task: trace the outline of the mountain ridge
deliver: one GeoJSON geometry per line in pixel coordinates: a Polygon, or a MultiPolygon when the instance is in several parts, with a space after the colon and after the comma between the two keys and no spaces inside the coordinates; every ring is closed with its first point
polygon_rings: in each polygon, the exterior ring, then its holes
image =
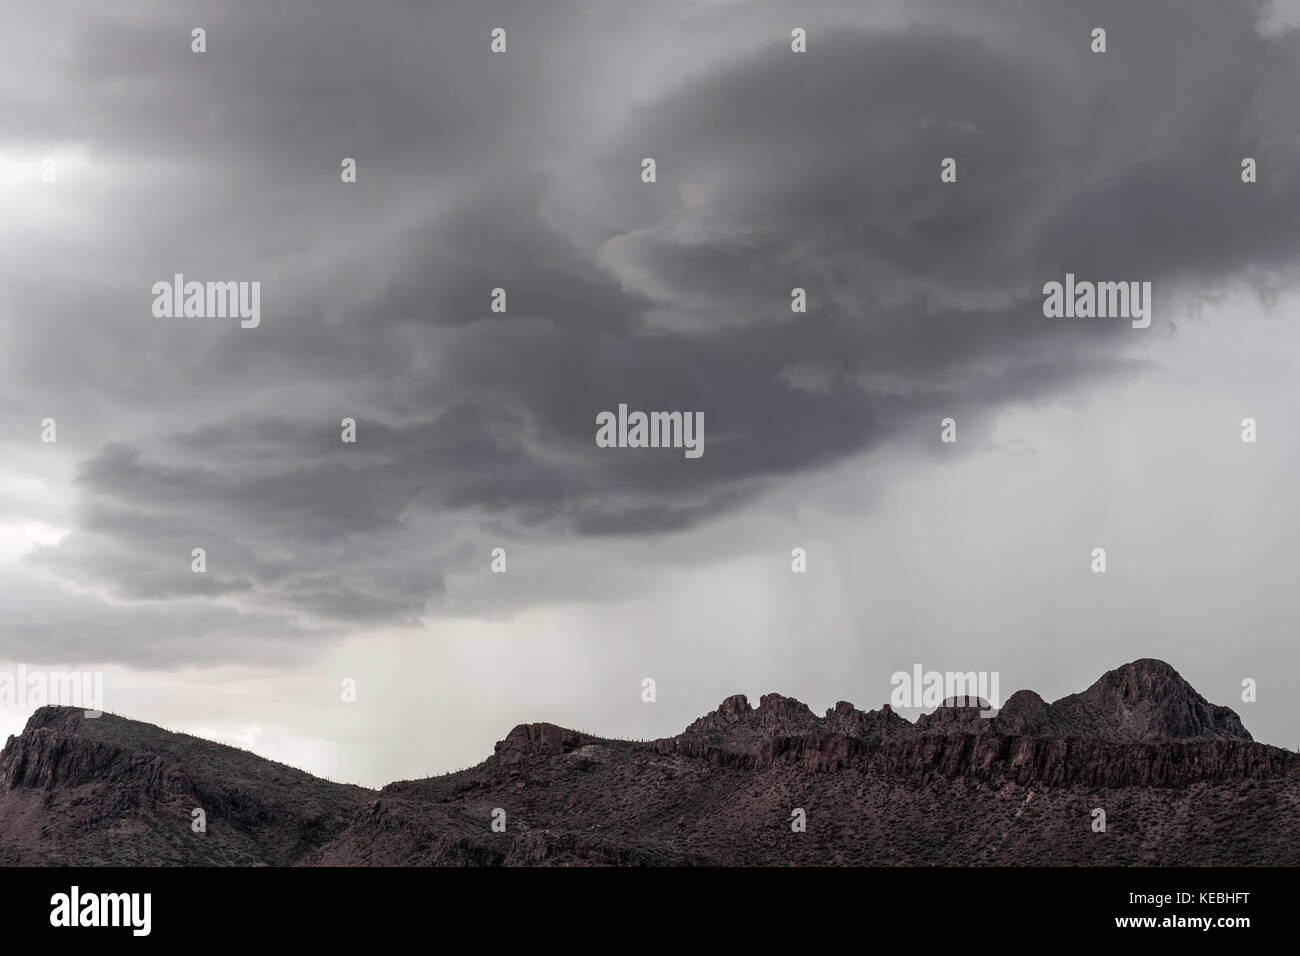
{"type": "Polygon", "coordinates": [[[911,723],[885,706],[865,712],[842,700],[819,716],[796,699],[765,693],[757,706],[735,694],[673,736],[644,742],[604,738],[544,722],[516,725],[481,764],[456,773],[391,783],[377,790],[334,783],[240,750],[110,714],[90,720],[74,708],[42,707],[0,752],[0,863],[58,863],[206,865],[598,865],[1052,863],[1297,862],[1300,755],[1253,740],[1234,710],[1209,703],[1164,661],[1143,658],[1106,672],[1086,690],[1048,703],[1032,691],[1017,691],[993,717],[972,706],[946,706],[911,723]],[[1110,807],[1112,829],[1093,833],[1088,824],[1094,807],[1110,807]],[[795,833],[788,823],[795,807],[807,811],[807,831],[795,833]],[[196,809],[204,812],[206,832],[192,829],[196,809]],[[492,829],[497,814],[504,814],[505,832],[492,829]]]}

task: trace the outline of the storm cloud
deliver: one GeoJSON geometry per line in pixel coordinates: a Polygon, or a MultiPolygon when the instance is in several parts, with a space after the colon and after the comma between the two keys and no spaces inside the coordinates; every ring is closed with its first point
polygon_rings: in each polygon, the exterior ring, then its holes
{"type": "MultiPolygon", "coordinates": [[[[1300,237],[1300,118],[1290,106],[1300,75],[1300,39],[1258,2],[1069,4],[916,4],[875,19],[847,4],[811,4],[796,25],[779,5],[653,4],[379,4],[285,2],[251,9],[147,3],[124,10],[87,4],[79,17],[21,4],[0,47],[8,72],[37,82],[3,84],[0,145],[9,168],[29,169],[41,155],[65,156],[57,187],[8,182],[24,214],[3,226],[4,445],[30,447],[43,416],[57,418],[69,477],[63,535],[24,554],[25,569],[103,602],[98,622],[154,614],[129,637],[48,646],[144,666],[238,657],[249,635],[289,646],[375,624],[411,626],[443,612],[460,576],[485,577],[492,546],[660,536],[708,526],[791,481],[874,451],[934,439],[942,415],[958,415],[974,435],[1006,407],[1043,400],[1083,384],[1138,377],[1191,308],[1241,284],[1267,297],[1292,284],[1300,237]],[[1153,282],[1156,320],[1143,336],[1123,322],[1045,320],[1041,287],[1064,276],[1153,282]],[[696,461],[655,449],[600,450],[593,441],[597,413],[619,406],[703,412],[707,453],[696,461]],[[263,282],[262,326],[152,316],[148,289],[174,275],[263,282]],[[210,635],[201,656],[176,635],[196,626],[210,635]],[[809,27],[809,53],[790,53],[790,26],[809,27]],[[1088,50],[1093,25],[1108,27],[1108,53],[1088,50]],[[189,52],[189,29],[208,29],[208,53],[189,52]],[[488,33],[507,27],[509,52],[491,55],[488,33]],[[1241,184],[1241,157],[1258,159],[1259,182],[1241,184]],[[207,549],[209,574],[190,573],[191,548],[207,549]],[[342,157],[358,159],[357,184],[338,181],[342,157]],[[940,183],[940,159],[957,158],[958,182],[940,183]],[[807,289],[808,313],[791,313],[791,288],[807,289]],[[339,442],[342,418],[357,420],[357,444],[339,442]],[[507,289],[508,312],[490,312],[493,288],[507,289]],[[656,159],[658,182],[640,182],[640,161],[656,159]]],[[[459,611],[492,615],[545,598],[466,589],[459,611]]],[[[0,627],[11,647],[35,655],[40,614],[0,627]]],[[[580,573],[551,599],[593,597],[580,573]]]]}

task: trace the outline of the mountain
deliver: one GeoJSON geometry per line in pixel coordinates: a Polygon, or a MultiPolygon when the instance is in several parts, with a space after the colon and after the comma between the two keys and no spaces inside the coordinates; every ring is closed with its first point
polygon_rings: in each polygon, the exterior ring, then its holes
{"type": "Polygon", "coordinates": [[[241,750],[109,714],[87,720],[78,708],[42,707],[33,714],[21,735],[11,736],[0,756],[0,864],[202,864],[237,865],[294,863],[347,828],[372,790],[332,783],[241,750]],[[204,809],[208,831],[200,836],[191,831],[193,809],[204,809]]]}
{"type": "Polygon", "coordinates": [[[1213,739],[1252,739],[1232,709],[1210,704],[1166,662],[1144,658],[1106,673],[1084,692],[1068,696],[1049,705],[1031,691],[1016,692],[997,716],[999,732],[1124,741],[1183,741],[1213,739]]]}
{"type": "Polygon", "coordinates": [[[115,716],[86,719],[78,709],[42,707],[0,753],[0,864],[347,865],[859,865],[1175,865],[1300,864],[1300,755],[1253,741],[1233,710],[1208,703],[1167,663],[1146,658],[1108,672],[1085,691],[1048,703],[1032,691],[1018,691],[996,715],[959,700],[911,723],[885,707],[864,712],[843,701],[819,716],[797,700],[769,693],[755,706],[735,695],[675,736],[646,743],[601,738],[545,723],[518,725],[474,768],[438,777],[393,783],[377,791],[333,783],[233,748],[115,716]],[[206,815],[206,833],[191,829],[196,808],[206,815]],[[1105,832],[1094,831],[1098,808],[1105,812],[1105,832]],[[505,832],[491,829],[503,811],[505,832]],[[802,809],[803,832],[791,828],[802,809]]]}

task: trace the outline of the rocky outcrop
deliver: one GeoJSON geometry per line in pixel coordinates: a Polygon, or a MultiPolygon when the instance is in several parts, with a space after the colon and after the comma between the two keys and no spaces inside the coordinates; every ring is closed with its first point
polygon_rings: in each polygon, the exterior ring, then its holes
{"type": "Polygon", "coordinates": [[[1014,693],[997,713],[994,719],[994,725],[998,732],[1011,736],[1019,736],[1050,735],[1053,729],[1049,706],[1038,694],[1030,690],[1021,690],[1014,693]]]}
{"type": "Polygon", "coordinates": [[[820,725],[827,731],[853,737],[872,739],[885,739],[909,733],[914,729],[912,724],[892,711],[887,703],[877,710],[866,712],[857,709],[848,701],[841,701],[828,710],[820,725]]]}
{"type": "MultiPolygon", "coordinates": [[[[649,746],[659,753],[666,756],[680,756],[702,761],[713,766],[747,771],[754,768],[758,757],[757,750],[753,751],[746,748],[736,749],[707,743],[696,736],[684,734],[680,736],[655,740],[649,746]]],[[[755,746],[761,747],[761,742],[755,746]]]]}
{"type": "Polygon", "coordinates": [[[689,739],[671,738],[656,742],[657,752],[695,757],[716,765],[756,771],[784,763],[809,773],[836,773],[849,767],[903,781],[919,781],[930,775],[986,781],[1002,778],[1022,785],[1111,787],[1184,787],[1194,783],[1253,780],[1284,776],[1300,771],[1300,754],[1251,742],[1226,740],[1189,743],[1117,743],[1060,738],[952,733],[920,734],[883,742],[819,731],[808,735],[764,739],[756,755],[701,749],[689,739]]]}
{"type": "Polygon", "coordinates": [[[921,715],[914,727],[915,734],[952,734],[985,733],[989,731],[991,726],[988,722],[994,713],[986,700],[973,698],[947,699],[934,713],[921,715]]]}
{"type": "Polygon", "coordinates": [[[1021,785],[1109,787],[1185,787],[1195,783],[1252,780],[1286,776],[1300,770],[1300,754],[1251,742],[1215,741],[1192,743],[1115,743],[1064,738],[1010,737],[992,733],[981,735],[970,734],[920,735],[873,746],[849,739],[835,741],[812,738],[772,741],[759,765],[778,759],[793,761],[811,772],[835,772],[852,763],[864,771],[915,782],[931,774],[977,780],[1005,779],[1021,785]]]}
{"type": "Polygon", "coordinates": [[[734,695],[725,699],[716,710],[694,721],[685,731],[684,735],[732,750],[752,751],[761,739],[768,736],[809,732],[818,725],[818,718],[803,702],[777,694],[768,694],[761,697],[758,708],[751,708],[745,695],[734,695]]]}
{"type": "Polygon", "coordinates": [[[21,736],[10,736],[0,757],[0,787],[6,790],[67,790],[89,786],[106,795],[109,803],[100,808],[107,812],[154,803],[169,803],[188,798],[196,805],[194,784],[186,772],[157,754],[135,752],[118,745],[99,741],[78,733],[86,721],[79,709],[46,707],[35,712],[21,736]]]}
{"type": "Polygon", "coordinates": [[[513,767],[532,757],[546,757],[566,753],[595,740],[573,731],[545,722],[516,725],[504,739],[495,745],[495,755],[503,766],[513,767]]]}
{"type": "Polygon", "coordinates": [[[840,701],[821,718],[800,701],[774,693],[762,696],[758,708],[751,708],[745,695],[734,695],[725,699],[717,709],[694,722],[678,737],[665,739],[682,741],[668,749],[680,753],[693,752],[713,761],[720,759],[715,753],[742,753],[757,757],[766,740],[827,732],[849,737],[879,740],[912,732],[913,725],[893,712],[887,704],[877,711],[863,712],[846,701],[840,701]]]}

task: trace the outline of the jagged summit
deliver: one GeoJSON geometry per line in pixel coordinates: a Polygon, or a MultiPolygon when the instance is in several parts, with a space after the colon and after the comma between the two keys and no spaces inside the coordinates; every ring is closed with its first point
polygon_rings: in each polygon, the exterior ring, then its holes
{"type": "Polygon", "coordinates": [[[758,708],[751,708],[746,695],[738,694],[727,698],[713,711],[689,725],[681,736],[699,739],[711,745],[742,751],[751,751],[764,739],[805,735],[823,731],[855,737],[870,737],[878,739],[895,735],[912,726],[908,721],[894,713],[888,705],[871,712],[859,711],[848,701],[841,701],[827,711],[825,716],[819,718],[804,702],[776,693],[762,695],[758,708]]]}
{"type": "Polygon", "coordinates": [[[1119,742],[1160,742],[1222,739],[1253,740],[1236,713],[1228,707],[1210,704],[1167,662],[1145,657],[1108,671],[1086,690],[1048,704],[1033,690],[1018,690],[995,712],[982,698],[951,698],[933,713],[920,715],[915,724],[897,715],[887,706],[867,713],[842,700],[820,718],[799,700],[774,693],[764,695],[758,707],[752,709],[744,694],[727,697],[717,709],[689,725],[682,735],[698,737],[714,745],[753,749],[762,738],[798,735],[827,730],[855,737],[879,739],[910,734],[995,733],[1011,736],[1076,737],[1119,742]]]}

